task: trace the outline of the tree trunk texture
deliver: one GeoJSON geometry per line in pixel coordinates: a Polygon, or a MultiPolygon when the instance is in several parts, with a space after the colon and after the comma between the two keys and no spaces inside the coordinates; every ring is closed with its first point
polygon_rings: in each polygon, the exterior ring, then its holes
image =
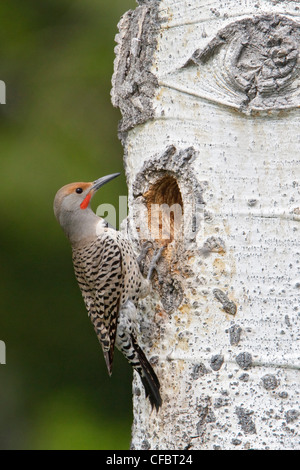
{"type": "Polygon", "coordinates": [[[163,404],[158,413],[149,406],[138,376],[134,376],[132,449],[299,449],[299,384],[300,256],[299,237],[300,205],[299,109],[300,103],[299,68],[300,12],[298,2],[273,0],[191,0],[145,0],[133,11],[126,12],[119,24],[111,101],[123,113],[118,131],[124,147],[124,161],[129,191],[129,215],[123,227],[138,253],[145,240],[154,240],[154,248],[167,244],[153,282],[153,293],[141,303],[139,314],[140,342],[159,377],[163,404]]]}

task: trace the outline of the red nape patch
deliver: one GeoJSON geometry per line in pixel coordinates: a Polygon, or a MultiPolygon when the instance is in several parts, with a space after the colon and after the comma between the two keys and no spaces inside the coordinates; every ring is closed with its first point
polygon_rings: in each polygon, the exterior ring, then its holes
{"type": "Polygon", "coordinates": [[[88,193],[84,200],[83,201],[80,205],[81,210],[82,209],[86,209],[88,206],[91,199],[91,195],[92,197],[91,193],[88,193]]]}

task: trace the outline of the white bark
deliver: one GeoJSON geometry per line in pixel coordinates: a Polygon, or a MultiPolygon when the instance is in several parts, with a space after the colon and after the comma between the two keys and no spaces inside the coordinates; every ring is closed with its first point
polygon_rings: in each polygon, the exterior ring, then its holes
{"type": "Polygon", "coordinates": [[[132,443],[133,449],[299,449],[299,326],[300,260],[299,233],[300,207],[299,108],[300,104],[299,67],[300,13],[296,1],[218,0],[207,2],[203,0],[142,1],[135,11],[125,14],[120,22],[111,100],[123,111],[120,134],[123,141],[130,207],[127,231],[137,250],[144,239],[159,236],[145,233],[149,220],[146,209],[152,204],[179,204],[183,210],[183,222],[164,254],[158,278],[153,283],[153,297],[144,300],[140,315],[140,340],[160,379],[163,405],[159,412],[151,411],[138,378],[134,378],[134,416],[132,443]]]}

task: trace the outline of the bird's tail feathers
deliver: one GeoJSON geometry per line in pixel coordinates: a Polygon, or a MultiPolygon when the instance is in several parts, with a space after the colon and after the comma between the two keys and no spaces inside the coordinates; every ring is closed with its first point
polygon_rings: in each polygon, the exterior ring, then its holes
{"type": "Polygon", "coordinates": [[[113,353],[110,349],[110,351],[103,351],[104,356],[108,372],[109,376],[113,375],[112,374],[112,369],[113,357],[113,353]]]}
{"type": "Polygon", "coordinates": [[[156,374],[153,369],[146,357],[144,353],[137,343],[133,335],[131,335],[132,342],[134,349],[138,355],[139,361],[139,366],[134,367],[138,372],[141,378],[145,391],[146,396],[148,397],[153,410],[154,406],[158,412],[162,402],[159,390],[160,388],[160,384],[156,374]]]}

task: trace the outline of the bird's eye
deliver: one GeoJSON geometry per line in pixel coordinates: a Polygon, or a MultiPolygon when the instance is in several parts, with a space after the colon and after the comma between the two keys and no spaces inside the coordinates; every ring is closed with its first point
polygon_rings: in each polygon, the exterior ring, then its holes
{"type": "Polygon", "coordinates": [[[77,194],[81,194],[83,191],[83,189],[79,187],[77,189],[76,187],[76,192],[77,194]]]}

